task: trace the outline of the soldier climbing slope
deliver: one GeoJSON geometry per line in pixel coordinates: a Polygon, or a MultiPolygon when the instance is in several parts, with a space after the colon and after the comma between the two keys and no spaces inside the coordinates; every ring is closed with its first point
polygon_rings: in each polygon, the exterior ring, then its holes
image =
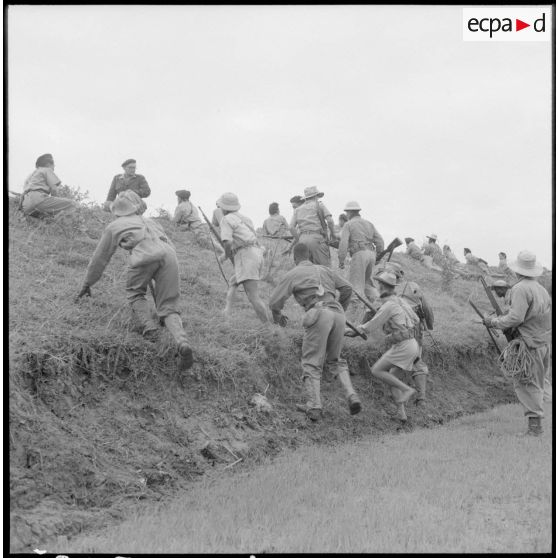
{"type": "Polygon", "coordinates": [[[541,420],[544,416],[543,402],[545,387],[545,378],[550,368],[550,355],[552,304],[548,291],[535,279],[543,273],[543,268],[536,260],[536,255],[528,251],[523,251],[518,254],[517,261],[510,264],[510,268],[516,273],[519,280],[510,290],[510,307],[507,313],[498,317],[485,316],[484,321],[487,326],[505,330],[511,328],[516,328],[515,338],[508,344],[501,357],[504,373],[512,377],[516,394],[524,409],[524,413],[528,420],[527,434],[538,436],[542,433],[542,424],[541,420]]]}
{"type": "Polygon", "coordinates": [[[294,246],[293,255],[296,267],[286,273],[272,293],[269,303],[275,322],[284,326],[287,318],[281,312],[287,299],[292,295],[305,310],[303,322],[304,332],[302,348],[302,378],[307,398],[307,404],[298,406],[298,410],[304,411],[311,420],[316,421],[320,419],[322,414],[321,391],[321,378],[324,361],[333,376],[338,378],[345,391],[351,415],[361,411],[361,403],[352,386],[346,361],[340,357],[345,329],[345,317],[344,312],[350,300],[352,289],[348,282],[325,266],[315,265],[309,261],[310,253],[307,244],[299,243],[294,246]],[[334,298],[337,290],[340,294],[339,302],[334,298]]]}
{"type": "MultiPolygon", "coordinates": [[[[419,323],[419,319],[406,301],[395,294],[395,289],[397,281],[396,276],[390,272],[382,272],[376,278],[379,285],[381,306],[377,312],[371,320],[356,327],[360,332],[369,333],[373,330],[381,327],[386,335],[386,340],[390,348],[374,364],[371,369],[371,374],[389,385],[395,402],[398,406],[398,417],[403,421],[407,419],[404,404],[417,392],[393,375],[397,369],[412,370],[414,364],[420,357],[420,352],[416,337],[415,329],[419,323]]],[[[352,337],[357,334],[348,329],[344,335],[352,337]]]]}
{"type": "Polygon", "coordinates": [[[83,285],[77,297],[90,296],[92,287],[101,277],[105,268],[118,247],[129,251],[128,268],[126,282],[126,288],[128,300],[137,319],[141,323],[144,337],[152,340],[156,339],[158,326],[152,319],[146,296],[148,286],[153,279],[155,285],[153,290],[158,320],[164,323],[176,342],[178,351],[178,368],[184,370],[191,367],[193,363],[192,351],[183,328],[178,305],[180,296],[178,263],[175,250],[159,224],[140,215],[146,210],[146,205],[135,192],[128,190],[119,194],[111,205],[111,211],[117,218],[107,225],[90,261],[83,285]]]}
{"type": "Polygon", "coordinates": [[[341,237],[338,250],[339,268],[344,269],[347,250],[351,257],[349,273],[349,281],[357,292],[363,293],[371,302],[380,295],[373,282],[372,277],[377,253],[384,250],[384,240],[372,223],[364,219],[360,215],[361,209],[358,202],[347,202],[344,210],[347,214],[348,220],[341,231],[341,237]]]}
{"type": "Polygon", "coordinates": [[[220,224],[220,233],[225,253],[220,259],[224,261],[229,258],[233,263],[235,272],[229,281],[229,285],[224,312],[225,316],[231,316],[235,295],[239,285],[243,285],[246,294],[259,319],[264,323],[270,322],[266,306],[258,295],[258,283],[262,276],[264,259],[263,250],[257,239],[252,221],[247,217],[237,212],[241,207],[237,196],[233,193],[225,193],[218,200],[218,206],[223,212],[223,217],[220,224]]]}
{"type": "Polygon", "coordinates": [[[290,225],[291,231],[295,242],[301,242],[307,245],[309,249],[311,262],[320,265],[331,266],[330,249],[328,243],[328,229],[332,239],[335,237],[334,223],[330,212],[318,198],[323,197],[324,193],[318,191],[317,186],[311,186],[304,189],[304,196],[305,200],[303,204],[295,209],[290,225]]]}

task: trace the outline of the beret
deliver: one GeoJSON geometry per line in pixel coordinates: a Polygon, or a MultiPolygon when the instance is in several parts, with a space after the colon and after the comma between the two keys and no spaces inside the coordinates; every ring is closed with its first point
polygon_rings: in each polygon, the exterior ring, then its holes
{"type": "Polygon", "coordinates": [[[136,163],[136,160],[134,159],[128,159],[124,161],[121,166],[124,167],[132,163],[136,163]]]}
{"type": "Polygon", "coordinates": [[[48,164],[53,164],[54,162],[53,157],[51,154],[47,153],[42,155],[37,158],[36,163],[36,167],[42,167],[48,164]]]}

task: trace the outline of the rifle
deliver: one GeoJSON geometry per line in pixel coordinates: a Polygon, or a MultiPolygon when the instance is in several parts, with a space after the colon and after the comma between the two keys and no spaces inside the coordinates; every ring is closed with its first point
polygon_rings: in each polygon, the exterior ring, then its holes
{"type": "Polygon", "coordinates": [[[389,261],[394,250],[398,247],[404,243],[397,237],[395,239],[391,241],[389,245],[381,252],[377,255],[376,259],[376,263],[378,263],[385,255],[389,253],[390,254],[388,260],[389,261]]]}
{"type": "MultiPolygon", "coordinates": [[[[209,227],[211,232],[212,232],[222,248],[223,248],[224,251],[224,244],[215,228],[206,215],[200,206],[197,207],[200,211],[205,221],[209,227]]],[[[229,259],[234,266],[234,261],[232,255],[229,259]]]]}
{"type": "Polygon", "coordinates": [[[319,204],[318,198],[316,198],[316,204],[317,214],[320,221],[321,226],[324,237],[328,246],[329,247],[333,245],[334,247],[338,247],[339,243],[337,242],[337,246],[334,246],[336,239],[330,239],[329,230],[327,223],[323,214],[323,211],[319,204]]]}
{"type": "Polygon", "coordinates": [[[364,340],[367,340],[368,337],[367,336],[365,333],[361,333],[355,326],[348,321],[346,321],[346,325],[352,330],[359,336],[364,340]]]}
{"type": "Polygon", "coordinates": [[[472,306],[476,313],[480,316],[483,321],[483,325],[484,324],[491,339],[499,354],[501,354],[501,352],[500,348],[493,335],[489,327],[485,324],[484,323],[484,317],[480,311],[470,299],[469,301],[470,305],[472,306]]]}
{"type": "Polygon", "coordinates": [[[291,243],[294,237],[292,236],[279,236],[267,235],[266,234],[262,235],[263,238],[280,239],[285,240],[291,243]]]}
{"type": "MultiPolygon", "coordinates": [[[[479,278],[481,282],[489,300],[497,316],[504,315],[492,291],[487,284],[483,276],[480,276],[479,278]]],[[[508,342],[509,342],[518,337],[518,332],[516,328],[509,328],[502,331],[508,342]]]]}

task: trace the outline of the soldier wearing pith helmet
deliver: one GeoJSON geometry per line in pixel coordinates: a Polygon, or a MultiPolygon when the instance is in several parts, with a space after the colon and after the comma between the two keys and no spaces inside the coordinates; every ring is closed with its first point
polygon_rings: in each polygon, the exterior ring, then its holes
{"type": "Polygon", "coordinates": [[[331,266],[330,250],[328,243],[328,237],[335,238],[335,226],[331,213],[319,199],[324,196],[324,193],[319,191],[317,186],[311,186],[304,189],[304,203],[295,209],[291,220],[290,227],[295,242],[301,242],[307,245],[310,250],[310,262],[320,265],[331,266]]]}
{"type": "Polygon", "coordinates": [[[341,230],[338,254],[340,270],[344,268],[347,251],[351,257],[349,273],[349,281],[355,290],[365,296],[372,301],[380,295],[373,282],[373,273],[377,252],[384,250],[384,240],[372,223],[360,216],[361,206],[355,201],[351,201],[346,204],[344,210],[347,215],[348,220],[341,230]]]}

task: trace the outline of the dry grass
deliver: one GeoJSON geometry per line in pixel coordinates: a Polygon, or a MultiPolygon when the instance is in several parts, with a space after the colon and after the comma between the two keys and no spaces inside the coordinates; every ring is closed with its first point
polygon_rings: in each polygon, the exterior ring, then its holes
{"type": "Polygon", "coordinates": [[[513,405],[457,420],[446,427],[325,448],[311,447],[283,456],[251,473],[204,483],[178,496],[174,502],[142,514],[96,536],[78,538],[57,552],[184,553],[347,552],[383,553],[388,552],[467,552],[550,552],[552,536],[551,516],[551,435],[548,427],[543,439],[516,437],[526,426],[519,406],[513,405]]]}

